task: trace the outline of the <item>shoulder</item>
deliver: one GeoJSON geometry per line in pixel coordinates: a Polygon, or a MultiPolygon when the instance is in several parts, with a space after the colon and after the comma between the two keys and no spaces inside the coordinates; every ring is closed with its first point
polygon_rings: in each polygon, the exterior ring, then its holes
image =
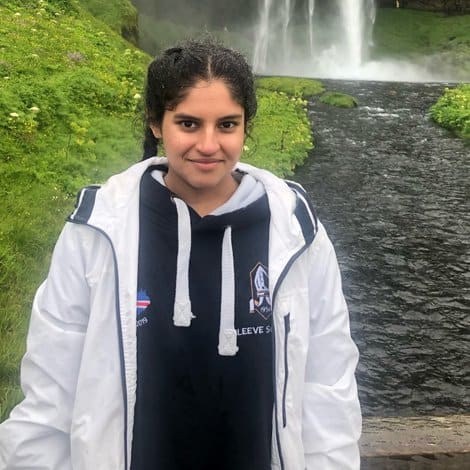
{"type": "Polygon", "coordinates": [[[96,195],[101,186],[99,185],[91,185],[81,189],[78,193],[76,199],[75,208],[73,212],[68,216],[67,221],[81,223],[87,223],[90,217],[93,210],[96,198],[96,195]]]}
{"type": "Polygon", "coordinates": [[[318,220],[313,206],[306,191],[299,183],[281,178],[266,170],[255,167],[245,163],[238,163],[237,168],[242,171],[250,174],[258,180],[262,182],[268,197],[271,215],[276,218],[276,223],[282,233],[292,234],[292,224],[295,226],[300,226],[302,234],[307,244],[312,243],[318,230],[318,220]]]}
{"type": "Polygon", "coordinates": [[[100,218],[105,218],[114,212],[121,210],[128,205],[139,193],[140,183],[142,176],[149,167],[157,165],[166,165],[167,159],[159,157],[154,157],[139,162],[131,166],[122,172],[111,176],[103,185],[90,185],[83,188],[78,192],[74,211],[70,215],[67,220],[71,222],[80,223],[88,223],[93,213],[98,214],[100,218]]]}
{"type": "Polygon", "coordinates": [[[313,205],[307,191],[299,183],[289,180],[285,180],[285,182],[289,188],[293,191],[296,197],[295,214],[302,228],[305,240],[312,243],[315,237],[316,237],[320,227],[320,224],[313,205]]]}

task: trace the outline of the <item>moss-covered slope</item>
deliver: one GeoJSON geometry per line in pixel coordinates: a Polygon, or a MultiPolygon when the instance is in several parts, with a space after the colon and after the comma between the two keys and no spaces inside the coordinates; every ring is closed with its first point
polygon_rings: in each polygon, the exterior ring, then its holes
{"type": "Polygon", "coordinates": [[[46,271],[50,249],[62,225],[66,212],[70,210],[75,192],[83,184],[103,179],[105,175],[124,167],[138,156],[140,136],[133,131],[145,67],[149,57],[136,49],[74,1],[21,1],[1,0],[0,5],[0,197],[2,201],[0,208],[0,420],[18,397],[18,365],[24,346],[24,337],[33,291],[46,271]]]}

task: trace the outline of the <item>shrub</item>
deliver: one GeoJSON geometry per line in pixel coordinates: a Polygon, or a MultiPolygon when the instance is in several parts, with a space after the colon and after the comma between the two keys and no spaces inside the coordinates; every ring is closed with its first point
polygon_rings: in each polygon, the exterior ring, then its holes
{"type": "Polygon", "coordinates": [[[470,139],[470,84],[463,84],[455,88],[446,89],[443,95],[431,108],[431,115],[434,121],[440,125],[454,132],[463,138],[470,139]]]}
{"type": "Polygon", "coordinates": [[[253,122],[253,131],[247,140],[243,159],[252,164],[268,169],[278,175],[291,175],[295,167],[303,163],[308,156],[308,151],[313,148],[313,144],[310,123],[306,111],[307,101],[297,96],[289,96],[283,92],[271,91],[260,89],[257,91],[259,111],[253,122]]]}
{"type": "Polygon", "coordinates": [[[326,92],[320,96],[319,101],[326,104],[337,107],[350,108],[357,106],[358,104],[357,100],[353,97],[349,95],[337,92],[330,91],[326,92]]]}

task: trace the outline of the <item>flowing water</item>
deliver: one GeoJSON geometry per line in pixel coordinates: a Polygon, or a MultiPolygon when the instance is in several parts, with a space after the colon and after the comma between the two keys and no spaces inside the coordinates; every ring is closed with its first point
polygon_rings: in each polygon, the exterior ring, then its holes
{"type": "Polygon", "coordinates": [[[430,121],[426,112],[442,92],[445,85],[386,82],[325,81],[328,88],[351,94],[360,101],[359,107],[352,109],[338,109],[313,101],[310,106],[316,146],[308,163],[298,170],[294,178],[306,187],[335,246],[343,275],[343,285],[350,309],[352,332],[361,354],[357,375],[364,415],[398,415],[468,413],[470,409],[470,148],[430,121]]]}

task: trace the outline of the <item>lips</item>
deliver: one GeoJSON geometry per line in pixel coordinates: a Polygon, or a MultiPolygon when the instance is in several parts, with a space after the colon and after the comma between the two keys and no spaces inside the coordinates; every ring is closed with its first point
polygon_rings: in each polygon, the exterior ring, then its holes
{"type": "Polygon", "coordinates": [[[213,159],[189,159],[188,161],[190,162],[198,168],[204,170],[209,170],[213,169],[219,164],[223,162],[223,160],[213,159]]]}

